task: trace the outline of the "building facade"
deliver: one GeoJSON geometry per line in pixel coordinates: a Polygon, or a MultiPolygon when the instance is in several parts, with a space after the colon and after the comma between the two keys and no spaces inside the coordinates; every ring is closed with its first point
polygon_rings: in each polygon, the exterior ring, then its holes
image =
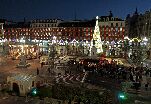
{"type": "MultiPolygon", "coordinates": [[[[14,40],[19,39],[23,37],[27,38],[28,39],[35,40],[33,39],[40,40],[51,40],[53,36],[55,36],[59,39],[61,39],[71,41],[74,39],[79,40],[85,40],[85,39],[90,41],[92,37],[93,33],[93,30],[95,23],[93,25],[88,22],[75,21],[65,22],[60,23],[57,27],[41,27],[33,26],[29,23],[19,23],[15,24],[7,25],[4,26],[5,31],[4,32],[4,38],[6,38],[8,40],[14,40]]],[[[56,23],[54,26],[57,25],[56,23]]]]}
{"type": "Polygon", "coordinates": [[[0,23],[0,38],[1,40],[4,36],[4,31],[3,24],[5,23],[0,23]]]}
{"type": "MultiPolygon", "coordinates": [[[[55,19],[55,22],[54,20],[50,21],[44,20],[39,20],[31,22],[21,22],[9,24],[5,24],[4,27],[4,38],[9,41],[19,42],[23,39],[35,42],[41,47],[39,50],[48,52],[48,44],[53,43],[57,44],[56,43],[60,46],[64,46],[64,47],[68,44],[70,49],[72,50],[72,51],[68,53],[76,53],[80,52],[89,55],[91,54],[91,47],[95,44],[98,53],[102,53],[103,48],[107,46],[100,46],[100,42],[102,44],[110,42],[109,43],[107,47],[111,46],[110,47],[110,51],[109,52],[109,47],[105,53],[109,53],[111,50],[116,51],[111,47],[119,47],[119,43],[117,42],[124,40],[125,26],[124,21],[121,19],[113,17],[111,11],[109,16],[104,16],[98,17],[97,15],[97,19],[88,20],[84,20],[64,21],[55,19]],[[95,39],[95,36],[93,36],[97,34],[97,39],[95,39]],[[94,40],[96,41],[94,43],[93,39],[94,40]],[[98,50],[98,46],[100,47],[98,50]]],[[[64,49],[58,47],[59,51],[57,52],[61,53],[63,52],[60,51],[64,49]]],[[[115,50],[119,50],[119,48],[115,50]]],[[[64,52],[67,53],[69,52],[64,52]]]]}
{"type": "Polygon", "coordinates": [[[89,20],[91,21],[67,21],[60,23],[58,27],[61,29],[62,39],[68,40],[72,40],[71,41],[75,39],[76,40],[81,41],[85,40],[83,41],[91,41],[92,38],[95,25],[95,21],[91,20],[93,21],[89,20]]]}
{"type": "Polygon", "coordinates": [[[125,30],[125,35],[129,37],[130,38],[137,38],[141,39],[145,37],[146,37],[150,38],[151,36],[151,10],[149,11],[147,11],[143,14],[139,14],[137,10],[136,8],[136,10],[131,17],[130,14],[128,14],[126,20],[125,25],[126,23],[125,30]]]}
{"type": "Polygon", "coordinates": [[[140,20],[142,20],[141,16],[140,18],[138,12],[137,13],[137,8],[136,10],[131,17],[130,14],[127,15],[125,23],[125,35],[129,37],[129,38],[140,37],[140,35],[142,31],[141,32],[142,28],[139,30],[139,26],[140,28],[142,26],[141,22],[137,22],[140,20]]]}
{"type": "Polygon", "coordinates": [[[142,34],[142,35],[150,38],[151,36],[151,9],[150,11],[146,11],[142,16],[143,18],[141,22],[143,23],[142,34]]]}
{"type": "MultiPolygon", "coordinates": [[[[22,42],[26,40],[32,41],[37,43],[39,47],[39,51],[48,53],[48,44],[52,43],[56,43],[60,46],[64,46],[68,44],[69,45],[74,47],[72,47],[74,52],[69,52],[71,53],[75,53],[78,51],[80,51],[74,46],[77,46],[77,44],[83,45],[87,43],[89,42],[87,41],[91,41],[93,34],[93,29],[95,25],[95,20],[94,23],[91,21],[63,21],[65,22],[61,22],[57,27],[31,27],[31,23],[29,22],[22,22],[10,24],[5,24],[4,27],[4,36],[5,40],[12,42],[22,42]]],[[[58,47],[57,46],[58,51],[58,53],[61,53],[62,48],[58,47]]]]}
{"type": "MultiPolygon", "coordinates": [[[[69,41],[75,40],[82,41],[82,40],[87,41],[91,41],[91,40],[93,36],[96,20],[97,19],[89,20],[85,20],[67,21],[63,21],[59,19],[47,19],[45,20],[34,20],[30,22],[23,22],[4,25],[4,38],[8,39],[6,40],[11,40],[20,39],[21,37],[25,37],[28,39],[35,40],[33,39],[42,40],[48,40],[52,39],[53,36],[55,36],[59,39],[61,39],[69,41]]],[[[124,38],[125,28],[125,24],[124,20],[117,18],[113,17],[112,13],[111,12],[109,16],[102,16],[98,18],[99,22],[100,36],[102,41],[116,41],[123,40],[124,38]]]]}
{"type": "Polygon", "coordinates": [[[30,24],[30,27],[33,28],[45,28],[54,27],[58,27],[59,23],[60,23],[64,20],[58,19],[35,19],[37,20],[32,20],[30,24]]]}
{"type": "Polygon", "coordinates": [[[115,17],[113,17],[113,15],[111,11],[110,12],[109,16],[102,16],[99,18],[100,34],[102,41],[108,41],[112,42],[110,41],[115,41],[124,40],[125,30],[125,21],[119,18],[115,17]]]}

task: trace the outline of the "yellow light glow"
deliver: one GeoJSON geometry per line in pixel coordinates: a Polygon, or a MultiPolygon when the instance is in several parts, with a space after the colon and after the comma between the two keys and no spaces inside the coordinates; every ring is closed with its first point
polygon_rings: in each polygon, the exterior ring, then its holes
{"type": "Polygon", "coordinates": [[[133,38],[133,39],[130,40],[133,41],[137,40],[139,43],[141,40],[137,38],[133,38]]]}

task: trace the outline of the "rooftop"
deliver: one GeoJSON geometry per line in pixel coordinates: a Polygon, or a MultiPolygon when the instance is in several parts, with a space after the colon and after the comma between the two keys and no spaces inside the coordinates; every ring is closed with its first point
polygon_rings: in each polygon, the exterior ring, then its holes
{"type": "Polygon", "coordinates": [[[93,20],[75,20],[73,21],[66,21],[62,22],[57,26],[60,27],[94,27],[95,25],[95,21],[93,20]]]}

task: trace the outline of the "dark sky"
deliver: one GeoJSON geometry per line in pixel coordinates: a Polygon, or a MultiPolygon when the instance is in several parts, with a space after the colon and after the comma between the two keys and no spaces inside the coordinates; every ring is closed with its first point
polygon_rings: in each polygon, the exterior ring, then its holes
{"type": "Polygon", "coordinates": [[[123,18],[124,20],[128,13],[132,13],[134,12],[136,7],[137,7],[139,12],[144,13],[144,11],[149,10],[151,9],[151,0],[0,0],[0,18],[3,18],[11,20],[23,20],[24,17],[26,17],[26,19],[32,19],[39,18],[37,19],[46,18],[44,19],[50,18],[54,18],[71,19],[69,20],[74,19],[75,15],[75,11],[76,11],[77,17],[77,19],[90,19],[98,15],[100,16],[104,15],[108,15],[110,9],[111,10],[112,10],[114,16],[123,18]]]}

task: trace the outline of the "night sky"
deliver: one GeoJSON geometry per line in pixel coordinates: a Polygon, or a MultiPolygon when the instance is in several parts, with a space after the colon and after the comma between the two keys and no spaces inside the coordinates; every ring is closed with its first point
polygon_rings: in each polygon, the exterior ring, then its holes
{"type": "Polygon", "coordinates": [[[100,16],[104,15],[108,15],[108,14],[110,10],[112,11],[114,16],[117,17],[121,17],[119,18],[125,19],[126,16],[129,12],[130,14],[134,12],[136,7],[138,8],[138,12],[143,13],[145,12],[143,11],[150,10],[151,8],[151,0],[0,0],[0,18],[5,18],[5,19],[18,21],[19,20],[23,20],[24,17],[29,20],[30,19],[40,19],[57,18],[73,20],[76,14],[77,19],[90,19],[98,15],[100,16]]]}

